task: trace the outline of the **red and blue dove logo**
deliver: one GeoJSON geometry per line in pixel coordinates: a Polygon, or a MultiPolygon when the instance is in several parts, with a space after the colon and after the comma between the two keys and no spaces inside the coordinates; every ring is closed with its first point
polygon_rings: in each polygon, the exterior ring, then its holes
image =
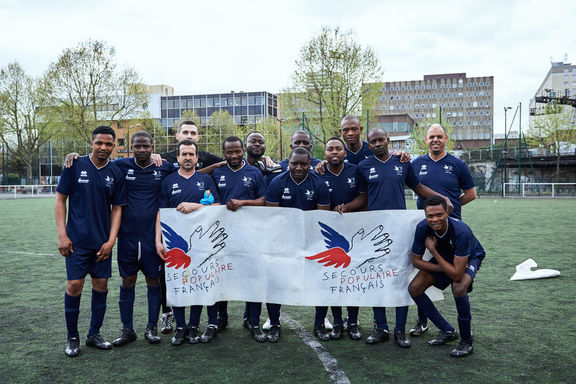
{"type": "Polygon", "coordinates": [[[171,227],[164,223],[161,223],[163,236],[165,237],[168,250],[165,256],[165,262],[167,267],[174,267],[177,269],[181,267],[187,268],[191,262],[191,258],[186,254],[190,249],[188,242],[174,231],[171,227]]]}

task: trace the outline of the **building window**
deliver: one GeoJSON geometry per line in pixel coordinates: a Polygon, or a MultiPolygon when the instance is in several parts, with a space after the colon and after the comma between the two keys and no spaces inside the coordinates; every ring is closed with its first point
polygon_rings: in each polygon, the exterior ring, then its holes
{"type": "Polygon", "coordinates": [[[445,84],[441,84],[440,88],[443,89],[445,88],[445,84]]]}
{"type": "Polygon", "coordinates": [[[471,87],[471,83],[469,81],[467,84],[467,87],[471,87]]]}
{"type": "Polygon", "coordinates": [[[477,82],[474,82],[473,85],[475,87],[477,87],[478,83],[477,85],[477,82]]]}
{"type": "Polygon", "coordinates": [[[411,90],[411,86],[407,86],[406,88],[407,90],[411,90]]]}
{"type": "Polygon", "coordinates": [[[384,92],[386,91],[386,87],[384,85],[382,88],[383,93],[384,92]]]}
{"type": "Polygon", "coordinates": [[[394,110],[394,106],[392,104],[389,108],[390,110],[394,110]]]}
{"type": "Polygon", "coordinates": [[[484,84],[488,87],[489,87],[491,83],[488,81],[484,84]]]}
{"type": "Polygon", "coordinates": [[[481,81],[479,84],[480,87],[483,87],[484,85],[483,81],[482,83],[481,81]]]}
{"type": "Polygon", "coordinates": [[[415,87],[415,90],[419,90],[419,86],[417,84],[415,87]]]}

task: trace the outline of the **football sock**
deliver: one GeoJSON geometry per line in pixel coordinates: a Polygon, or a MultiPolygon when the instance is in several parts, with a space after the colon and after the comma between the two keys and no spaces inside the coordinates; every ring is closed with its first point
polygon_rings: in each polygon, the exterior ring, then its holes
{"type": "Polygon", "coordinates": [[[280,318],[281,304],[267,303],[266,305],[267,307],[268,315],[270,319],[270,324],[273,325],[280,325],[280,318]]]}
{"type": "Polygon", "coordinates": [[[71,296],[65,293],[64,301],[65,317],[68,335],[67,333],[67,338],[79,338],[78,325],[78,321],[80,304],[81,294],[76,296],[71,296]]]}
{"type": "Polygon", "coordinates": [[[384,307],[373,307],[374,320],[376,324],[376,328],[389,330],[388,329],[387,319],[386,312],[386,308],[384,307]]]}
{"type": "Polygon", "coordinates": [[[427,318],[423,311],[419,308],[421,307],[417,307],[418,309],[418,320],[424,325],[428,324],[427,323],[427,318]]]}
{"type": "Polygon", "coordinates": [[[396,307],[395,312],[396,310],[396,322],[394,330],[395,332],[399,331],[400,332],[405,332],[405,328],[408,314],[408,306],[404,306],[402,307],[396,307]]]}
{"type": "Polygon", "coordinates": [[[218,321],[217,322],[218,314],[218,304],[213,304],[215,305],[207,306],[208,322],[208,324],[215,325],[217,325],[218,321]]]}
{"type": "Polygon", "coordinates": [[[199,325],[202,310],[203,306],[199,305],[194,305],[190,307],[189,325],[188,323],[189,328],[190,327],[196,327],[196,329],[199,325]]]}
{"type": "Polygon", "coordinates": [[[442,331],[454,331],[454,329],[442,316],[438,311],[433,303],[430,299],[426,294],[422,294],[413,298],[414,302],[418,305],[418,308],[421,308],[423,312],[430,320],[437,327],[442,331]]]}
{"type": "Polygon", "coordinates": [[[185,314],[185,308],[183,307],[172,307],[174,318],[176,322],[176,327],[179,328],[184,328],[186,327],[185,314]]]}
{"type": "Polygon", "coordinates": [[[245,308],[243,316],[244,320],[245,319],[250,317],[250,302],[246,302],[245,304],[245,308]]]}
{"type": "Polygon", "coordinates": [[[217,305],[218,317],[227,320],[228,318],[228,314],[227,310],[228,306],[228,302],[226,301],[221,301],[216,303],[217,305]]]}
{"type": "Polygon", "coordinates": [[[148,286],[147,292],[148,306],[148,322],[147,327],[152,327],[157,325],[162,300],[161,295],[161,286],[148,286]]]}
{"type": "Polygon", "coordinates": [[[166,294],[166,289],[167,289],[166,285],[165,276],[164,272],[161,272],[159,276],[160,277],[161,293],[161,297],[162,313],[168,313],[172,312],[172,308],[167,305],[166,294]]]}
{"type": "Polygon", "coordinates": [[[328,307],[324,306],[316,306],[315,309],[315,317],[314,324],[315,326],[319,326],[324,324],[324,320],[326,316],[328,311],[328,307]]]}
{"type": "Polygon", "coordinates": [[[127,288],[120,286],[119,301],[119,305],[120,315],[123,326],[123,328],[133,330],[133,313],[135,297],[135,286],[127,288]]]}
{"type": "Polygon", "coordinates": [[[262,305],[260,304],[262,303],[260,303],[250,302],[246,303],[246,307],[249,314],[249,323],[252,327],[253,326],[259,325],[262,305]]]}
{"type": "Polygon", "coordinates": [[[334,324],[335,325],[341,325],[343,324],[342,313],[342,307],[334,306],[336,307],[331,307],[331,311],[333,316],[334,324]]]}
{"type": "Polygon", "coordinates": [[[352,324],[356,324],[358,323],[358,319],[359,307],[347,307],[348,315],[348,325],[352,324]]]}
{"type": "Polygon", "coordinates": [[[458,315],[458,319],[460,334],[462,341],[467,343],[472,344],[471,324],[471,316],[469,300],[468,294],[463,296],[457,297],[454,298],[456,305],[458,315]]]}
{"type": "Polygon", "coordinates": [[[89,332],[88,337],[92,336],[99,333],[103,322],[107,306],[106,302],[108,290],[102,292],[92,289],[91,312],[91,319],[89,332]]]}

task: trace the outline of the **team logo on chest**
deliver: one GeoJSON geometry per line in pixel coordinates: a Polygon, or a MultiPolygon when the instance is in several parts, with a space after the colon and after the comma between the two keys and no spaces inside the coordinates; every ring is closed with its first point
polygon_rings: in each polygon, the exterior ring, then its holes
{"type": "Polygon", "coordinates": [[[421,167],[420,172],[419,170],[419,175],[427,175],[427,165],[425,164],[424,163],[421,167]]]}
{"type": "Polygon", "coordinates": [[[158,170],[154,170],[153,173],[154,180],[161,180],[162,178],[162,171],[158,170]]]}
{"type": "Polygon", "coordinates": [[[325,183],[329,190],[329,192],[332,192],[332,187],[331,189],[330,182],[327,180],[325,180],[325,183]]]}
{"type": "Polygon", "coordinates": [[[291,193],[289,188],[284,188],[283,194],[282,197],[283,200],[290,200],[291,198],[291,193]]]}
{"type": "Polygon", "coordinates": [[[369,180],[375,179],[378,178],[378,174],[376,173],[376,169],[373,167],[371,167],[369,171],[369,180]]]}
{"type": "Polygon", "coordinates": [[[78,180],[76,181],[79,183],[89,183],[89,179],[87,179],[88,176],[87,171],[83,170],[80,172],[80,176],[78,180]]]}
{"type": "Polygon", "coordinates": [[[196,182],[196,186],[197,186],[199,191],[204,191],[205,189],[205,183],[202,181],[198,181],[196,182]]]}
{"type": "Polygon", "coordinates": [[[356,181],[354,177],[350,178],[347,178],[347,183],[350,188],[355,188],[356,186],[356,181]]]}
{"type": "Polygon", "coordinates": [[[403,167],[401,166],[394,166],[394,170],[397,176],[402,176],[403,174],[403,167]]]}
{"type": "Polygon", "coordinates": [[[128,169],[126,177],[126,180],[134,180],[136,179],[134,175],[134,169],[128,169]]]}
{"type": "Polygon", "coordinates": [[[251,187],[252,185],[252,179],[250,177],[244,176],[242,179],[242,180],[244,187],[251,187]]]}
{"type": "Polygon", "coordinates": [[[218,182],[218,188],[221,188],[226,187],[226,180],[225,175],[221,175],[218,182]]]}
{"type": "Polygon", "coordinates": [[[109,176],[106,176],[105,181],[106,187],[110,187],[109,188],[113,187],[114,183],[114,178],[109,176]]]}
{"type": "Polygon", "coordinates": [[[305,193],[306,199],[306,200],[310,201],[314,200],[315,196],[315,192],[307,189],[305,193]]]}
{"type": "Polygon", "coordinates": [[[452,174],[453,170],[453,167],[450,165],[445,164],[443,167],[445,173],[448,174],[452,174]]]}
{"type": "Polygon", "coordinates": [[[174,183],[172,186],[172,190],[171,194],[173,195],[181,193],[181,190],[178,183],[174,183]]]}

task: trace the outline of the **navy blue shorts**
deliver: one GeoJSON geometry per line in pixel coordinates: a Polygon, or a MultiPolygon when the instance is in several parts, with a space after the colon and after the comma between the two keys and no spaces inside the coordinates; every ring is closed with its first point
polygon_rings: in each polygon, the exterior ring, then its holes
{"type": "Polygon", "coordinates": [[[88,273],[93,278],[107,278],[111,277],[111,269],[112,258],[110,255],[105,261],[96,262],[97,257],[96,254],[100,249],[86,249],[75,247],[73,247],[74,252],[69,254],[69,257],[65,258],[66,262],[66,271],[68,280],[77,280],[84,279],[88,273]]]}
{"type": "MultiPolygon", "coordinates": [[[[432,272],[431,274],[435,280],[433,286],[439,289],[443,290],[453,283],[453,280],[444,273],[442,272],[432,272]]],[[[476,258],[469,261],[465,271],[466,275],[467,273],[472,278],[472,282],[468,288],[468,292],[471,292],[473,288],[472,284],[475,278],[476,274],[480,268],[482,260],[476,258]]],[[[431,262],[437,264],[436,260],[432,259],[431,262]]]]}
{"type": "Polygon", "coordinates": [[[119,272],[121,277],[129,277],[137,274],[139,270],[148,278],[157,278],[163,270],[164,261],[157,255],[154,240],[139,240],[123,239],[119,238],[117,251],[119,272]]]}

